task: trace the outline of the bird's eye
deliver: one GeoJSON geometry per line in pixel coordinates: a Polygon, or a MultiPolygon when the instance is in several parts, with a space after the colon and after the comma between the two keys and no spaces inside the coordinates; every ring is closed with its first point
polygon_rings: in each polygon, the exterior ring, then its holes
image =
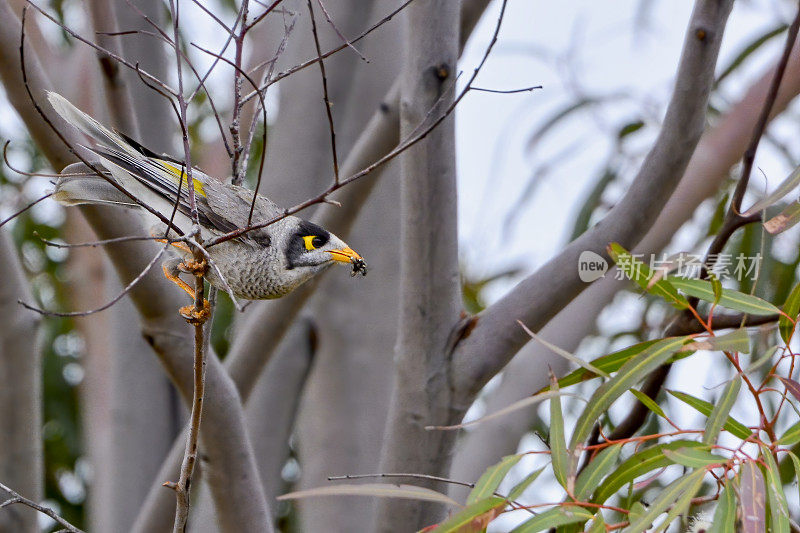
{"type": "Polygon", "coordinates": [[[318,236],[312,235],[307,236],[303,236],[303,240],[305,244],[305,248],[310,251],[319,248],[325,244],[325,240],[318,236]]]}

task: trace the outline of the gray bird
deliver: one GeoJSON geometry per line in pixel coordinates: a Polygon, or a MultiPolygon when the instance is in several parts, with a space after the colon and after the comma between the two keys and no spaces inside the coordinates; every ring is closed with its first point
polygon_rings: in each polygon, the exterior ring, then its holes
{"type": "MultiPolygon", "coordinates": [[[[247,299],[272,299],[284,296],[335,263],[351,265],[353,275],[360,273],[366,276],[366,262],[343,241],[320,226],[294,216],[289,216],[266,227],[248,232],[237,238],[209,247],[208,254],[235,296],[247,299]]],[[[58,94],[50,92],[48,98],[52,106],[63,119],[93,140],[92,146],[83,146],[100,157],[100,163],[110,174],[111,178],[144,203],[152,207],[169,220],[175,211],[174,222],[185,234],[192,226],[184,162],[164,155],[158,155],[121,133],[108,129],[58,94]]],[[[249,189],[224,183],[192,168],[192,178],[202,237],[204,241],[247,226],[249,212],[254,193],[249,189]]],[[[106,180],[96,175],[59,177],[53,197],[65,205],[106,204],[137,208],[154,222],[159,219],[140,207],[106,180]]],[[[177,275],[193,263],[191,250],[184,245],[179,247],[182,257],[164,263],[164,274],[193,297],[195,291],[177,275]]],[[[264,196],[257,195],[252,218],[253,223],[266,222],[282,214],[283,210],[264,196]]],[[[208,268],[206,277],[211,284],[221,290],[226,290],[216,268],[208,268]]],[[[153,235],[165,235],[167,225],[159,221],[153,228],[153,235]]]]}

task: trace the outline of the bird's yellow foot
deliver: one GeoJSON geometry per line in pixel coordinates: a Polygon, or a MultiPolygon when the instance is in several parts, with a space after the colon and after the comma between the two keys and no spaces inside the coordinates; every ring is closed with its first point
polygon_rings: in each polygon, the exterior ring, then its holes
{"type": "Polygon", "coordinates": [[[191,325],[199,325],[205,323],[211,315],[211,307],[209,301],[204,299],[203,302],[203,309],[197,310],[194,305],[188,305],[180,308],[179,312],[191,325]]]}
{"type": "Polygon", "coordinates": [[[192,260],[185,260],[178,265],[178,267],[182,272],[189,273],[193,275],[197,275],[200,274],[204,275],[207,271],[208,265],[205,259],[199,262],[192,260]]]}
{"type": "MultiPolygon", "coordinates": [[[[182,242],[172,242],[171,245],[175,247],[188,254],[192,254],[192,251],[186,243],[182,242]]],[[[155,239],[155,242],[164,243],[169,242],[165,239],[155,239]]]]}

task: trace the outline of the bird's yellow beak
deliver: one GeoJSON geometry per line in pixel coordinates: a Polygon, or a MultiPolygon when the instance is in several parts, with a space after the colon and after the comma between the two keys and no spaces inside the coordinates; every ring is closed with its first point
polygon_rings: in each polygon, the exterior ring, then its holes
{"type": "Polygon", "coordinates": [[[361,256],[356,252],[349,247],[345,247],[345,248],[327,251],[331,254],[333,260],[339,262],[346,263],[350,263],[359,260],[363,260],[361,256]]]}

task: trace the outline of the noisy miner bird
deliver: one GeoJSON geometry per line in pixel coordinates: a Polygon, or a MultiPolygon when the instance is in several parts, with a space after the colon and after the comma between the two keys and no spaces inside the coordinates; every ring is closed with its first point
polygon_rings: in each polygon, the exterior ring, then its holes
{"type": "MultiPolygon", "coordinates": [[[[235,296],[246,299],[272,299],[282,297],[335,263],[351,265],[353,274],[366,274],[366,262],[341,239],[319,226],[295,216],[288,216],[272,224],[206,248],[215,268],[208,268],[206,277],[213,286],[225,291],[225,281],[235,296]]],[[[174,215],[174,225],[186,233],[192,226],[184,162],[164,155],[158,155],[125,135],[107,128],[56,93],[48,92],[48,98],[55,111],[67,122],[92,139],[92,146],[83,146],[100,157],[100,163],[118,184],[168,219],[174,215]]],[[[191,173],[202,238],[205,241],[247,226],[254,191],[225,183],[193,168],[191,173]]],[[[53,197],[65,205],[103,204],[137,208],[153,222],[157,217],[148,213],[105,179],[97,175],[60,176],[53,197]]],[[[181,256],[164,263],[164,275],[194,297],[194,290],[177,276],[193,266],[191,250],[184,243],[176,243],[181,256]]],[[[266,222],[282,214],[283,210],[266,197],[257,194],[252,219],[253,223],[266,222]]],[[[165,223],[158,221],[152,230],[154,235],[168,236],[165,223]]]]}

